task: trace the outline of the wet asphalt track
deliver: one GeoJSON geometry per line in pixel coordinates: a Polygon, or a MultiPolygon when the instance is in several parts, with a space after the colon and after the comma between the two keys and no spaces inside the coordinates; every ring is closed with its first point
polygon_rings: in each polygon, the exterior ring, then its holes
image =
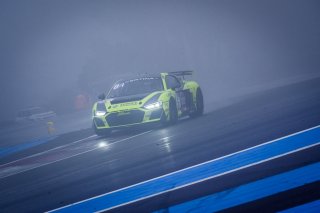
{"type": "MultiPolygon", "coordinates": [[[[2,158],[0,169],[0,206],[1,212],[43,212],[143,181],[228,154],[320,124],[320,78],[309,81],[275,89],[245,97],[240,101],[231,105],[211,111],[196,119],[184,119],[174,126],[163,128],[132,130],[128,132],[118,132],[107,138],[95,136],[90,129],[63,135],[48,143],[2,158]]],[[[132,205],[122,209],[120,211],[134,210],[132,209],[150,211],[165,207],[169,204],[174,204],[225,189],[312,163],[320,160],[319,146],[315,148],[261,165],[219,179],[221,184],[207,183],[171,196],[175,199],[166,199],[162,198],[132,205]],[[209,184],[217,186],[207,189],[209,184]]],[[[256,204],[240,207],[251,210],[256,204]]],[[[279,207],[275,210],[290,207],[291,203],[279,207]]],[[[236,211],[240,209],[230,209],[236,211]]]]}

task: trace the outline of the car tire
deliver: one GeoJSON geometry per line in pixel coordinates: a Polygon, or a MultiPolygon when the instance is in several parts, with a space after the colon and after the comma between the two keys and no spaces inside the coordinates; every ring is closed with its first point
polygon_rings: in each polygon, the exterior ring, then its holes
{"type": "Polygon", "coordinates": [[[202,92],[200,88],[198,88],[196,94],[196,101],[195,106],[196,110],[190,114],[190,117],[193,118],[203,115],[204,109],[204,105],[203,96],[202,92]]]}
{"type": "Polygon", "coordinates": [[[165,127],[168,126],[169,122],[169,121],[163,109],[162,114],[160,120],[160,122],[161,126],[165,127]]]}
{"type": "Polygon", "coordinates": [[[178,120],[178,113],[176,103],[173,99],[171,99],[169,105],[169,124],[171,125],[175,124],[178,120]]]}

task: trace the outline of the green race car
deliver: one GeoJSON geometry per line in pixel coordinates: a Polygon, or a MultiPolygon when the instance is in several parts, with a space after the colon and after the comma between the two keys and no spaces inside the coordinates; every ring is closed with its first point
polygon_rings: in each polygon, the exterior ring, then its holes
{"type": "Polygon", "coordinates": [[[97,135],[108,135],[112,130],[127,127],[144,124],[159,123],[164,125],[173,124],[180,118],[184,116],[196,117],[202,115],[204,110],[203,97],[200,87],[195,81],[185,80],[185,76],[192,75],[192,71],[176,71],[178,72],[161,73],[157,75],[146,75],[117,81],[110,90],[107,95],[103,94],[99,96],[100,101],[97,101],[93,106],[92,112],[93,114],[93,128],[97,135]]]}

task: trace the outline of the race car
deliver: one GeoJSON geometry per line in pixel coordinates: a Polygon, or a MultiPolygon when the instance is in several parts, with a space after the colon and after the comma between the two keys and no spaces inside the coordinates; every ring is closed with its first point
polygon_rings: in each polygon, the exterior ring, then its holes
{"type": "Polygon", "coordinates": [[[113,130],[121,128],[145,124],[158,123],[165,125],[175,124],[179,118],[186,116],[193,118],[202,115],[204,110],[204,106],[203,95],[199,84],[194,81],[186,80],[186,76],[190,76],[194,73],[191,71],[177,71],[173,72],[162,73],[155,75],[143,75],[119,80],[114,84],[107,94],[103,93],[97,98],[101,99],[95,103],[92,110],[93,128],[97,135],[107,135],[113,130]]]}

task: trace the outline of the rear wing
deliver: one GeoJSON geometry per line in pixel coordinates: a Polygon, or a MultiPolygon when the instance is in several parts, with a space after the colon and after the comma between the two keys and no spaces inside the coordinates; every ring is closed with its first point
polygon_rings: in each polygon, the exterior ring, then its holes
{"type": "Polygon", "coordinates": [[[193,73],[193,71],[175,71],[167,73],[173,75],[183,78],[184,80],[185,78],[185,76],[191,76],[193,73]]]}

